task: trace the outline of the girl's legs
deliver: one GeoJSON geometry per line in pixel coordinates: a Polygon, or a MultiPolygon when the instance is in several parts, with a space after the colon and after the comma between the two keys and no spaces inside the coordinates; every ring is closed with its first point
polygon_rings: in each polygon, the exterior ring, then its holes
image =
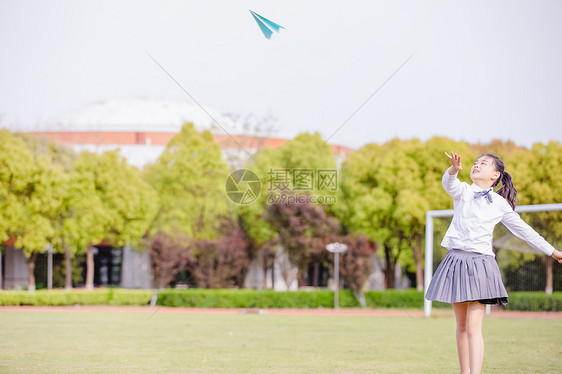
{"type": "Polygon", "coordinates": [[[467,301],[462,303],[452,303],[455,314],[456,320],[456,337],[458,356],[461,370],[460,373],[463,374],[470,374],[469,365],[469,346],[467,334],[467,315],[469,303],[467,301]]]}
{"type": "Polygon", "coordinates": [[[456,334],[457,347],[459,360],[461,370],[460,374],[480,374],[482,367],[484,351],[484,343],[482,333],[482,323],[485,312],[485,305],[478,302],[465,302],[461,303],[452,303],[457,323],[456,334]]]}
{"type": "Polygon", "coordinates": [[[482,323],[485,313],[485,305],[478,302],[468,302],[467,319],[467,331],[469,354],[469,358],[470,374],[480,374],[482,369],[484,350],[484,342],[482,332],[482,323]]]}

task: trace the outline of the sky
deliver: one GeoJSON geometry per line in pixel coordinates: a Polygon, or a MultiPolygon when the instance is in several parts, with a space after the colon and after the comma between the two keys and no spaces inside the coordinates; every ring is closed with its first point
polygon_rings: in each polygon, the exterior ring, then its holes
{"type": "Polygon", "coordinates": [[[292,137],[301,132],[320,132],[329,142],[357,149],[368,143],[383,143],[394,138],[409,139],[442,136],[474,143],[502,139],[530,148],[534,142],[562,141],[562,1],[346,1],[120,1],[0,1],[0,127],[32,126],[87,104],[103,100],[138,97],[195,101],[207,109],[270,124],[277,130],[269,135],[292,137]],[[264,37],[248,9],[286,27],[269,40],[264,37]]]}

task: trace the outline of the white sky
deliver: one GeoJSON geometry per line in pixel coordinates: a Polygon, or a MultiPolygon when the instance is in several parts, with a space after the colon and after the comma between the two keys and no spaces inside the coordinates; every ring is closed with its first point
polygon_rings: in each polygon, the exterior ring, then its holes
{"type": "Polygon", "coordinates": [[[32,125],[93,101],[141,96],[192,101],[148,56],[148,51],[207,109],[241,115],[276,115],[278,134],[292,136],[303,131],[319,131],[326,139],[415,51],[414,57],[329,141],[357,148],[369,142],[381,143],[396,137],[425,139],[437,135],[473,142],[487,142],[493,139],[514,140],[518,145],[530,146],[535,142],[562,141],[562,1],[550,1],[330,1],[14,1],[0,0],[0,126],[32,125]],[[263,37],[248,8],[287,28],[268,40],[263,37]]]}

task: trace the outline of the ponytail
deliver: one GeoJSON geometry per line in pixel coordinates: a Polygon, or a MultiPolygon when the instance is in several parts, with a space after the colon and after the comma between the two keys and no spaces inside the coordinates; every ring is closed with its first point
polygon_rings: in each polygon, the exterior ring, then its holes
{"type": "Polygon", "coordinates": [[[510,174],[504,171],[505,167],[503,162],[496,156],[492,154],[485,154],[484,156],[491,157],[494,161],[496,168],[500,173],[500,177],[496,180],[492,187],[496,187],[501,180],[502,186],[496,193],[505,198],[514,211],[517,202],[516,195],[517,195],[517,191],[514,186],[510,174]]]}
{"type": "Polygon", "coordinates": [[[517,191],[514,187],[510,174],[505,171],[501,173],[501,177],[502,187],[496,192],[501,196],[505,198],[511,207],[515,210],[517,199],[516,200],[517,191]]]}

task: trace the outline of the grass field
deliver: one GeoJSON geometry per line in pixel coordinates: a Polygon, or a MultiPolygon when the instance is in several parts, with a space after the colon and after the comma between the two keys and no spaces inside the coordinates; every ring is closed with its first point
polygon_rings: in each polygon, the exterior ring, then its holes
{"type": "MultiPolygon", "coordinates": [[[[35,311],[0,311],[0,372],[17,373],[143,373],[419,373],[458,373],[452,313],[442,312],[440,318],[400,317],[266,315],[250,314],[179,314],[88,311],[84,312],[35,311]]],[[[486,347],[484,373],[562,373],[562,320],[528,319],[503,319],[491,317],[485,319],[484,330],[486,347]]]]}

